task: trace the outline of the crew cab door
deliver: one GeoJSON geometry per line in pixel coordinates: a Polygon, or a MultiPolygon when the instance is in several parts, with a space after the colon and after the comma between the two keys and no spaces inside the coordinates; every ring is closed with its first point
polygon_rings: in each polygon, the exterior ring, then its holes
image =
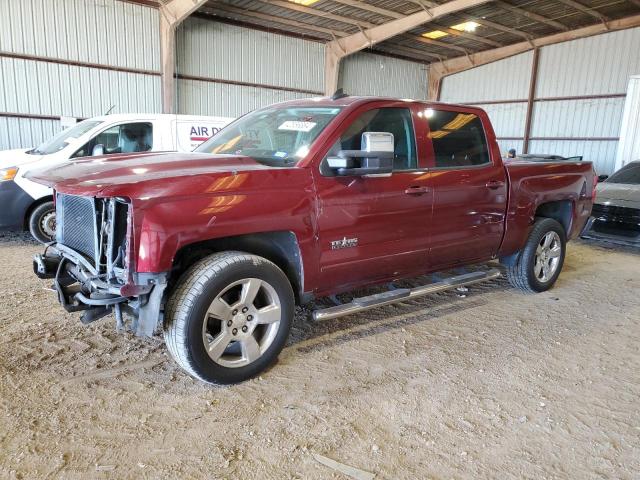
{"type": "Polygon", "coordinates": [[[398,106],[378,108],[369,104],[353,113],[345,122],[330,143],[332,145],[318,169],[313,171],[317,194],[319,265],[318,292],[346,290],[353,286],[386,280],[424,270],[427,264],[428,248],[427,235],[431,212],[432,195],[428,186],[427,173],[419,157],[424,154],[415,137],[412,107],[399,101],[398,106]],[[388,132],[394,135],[394,168],[392,174],[385,176],[336,176],[327,165],[326,156],[335,155],[340,150],[360,150],[363,132],[388,132]]]}
{"type": "Polygon", "coordinates": [[[427,142],[432,149],[432,155],[429,162],[433,189],[433,215],[431,225],[429,264],[431,269],[436,269],[490,259],[496,254],[502,240],[507,202],[507,178],[497,148],[494,135],[486,115],[481,118],[476,110],[445,106],[424,110],[429,130],[427,142]]]}

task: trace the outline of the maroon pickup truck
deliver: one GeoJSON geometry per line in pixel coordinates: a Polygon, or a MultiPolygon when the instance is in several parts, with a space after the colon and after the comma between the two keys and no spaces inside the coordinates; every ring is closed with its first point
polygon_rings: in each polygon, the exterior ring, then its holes
{"type": "MultiPolygon", "coordinates": [[[[57,240],[34,259],[34,271],[42,278],[53,278],[59,301],[69,311],[81,311],[84,324],[114,312],[118,328],[130,327],[140,335],[151,335],[161,323],[167,347],[177,362],[193,376],[208,383],[235,383],[256,375],[273,362],[285,344],[294,315],[294,305],[324,296],[498,258],[505,266],[509,282],[527,293],[549,290],[561,272],[567,241],[577,236],[590,216],[596,180],[589,162],[503,162],[487,114],[479,108],[424,102],[339,95],[332,97],[292,101],[257,110],[235,121],[191,154],[140,154],[80,159],[51,171],[32,174],[30,178],[56,187],[57,240]]],[[[413,289],[397,288],[313,312],[316,320],[332,318],[495,277],[497,269],[459,275],[413,289]]]]}

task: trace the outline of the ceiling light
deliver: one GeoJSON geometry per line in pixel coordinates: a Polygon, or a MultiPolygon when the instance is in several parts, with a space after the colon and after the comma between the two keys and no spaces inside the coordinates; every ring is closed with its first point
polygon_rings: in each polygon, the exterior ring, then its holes
{"type": "Polygon", "coordinates": [[[319,0],[288,0],[289,2],[305,6],[308,6],[313,4],[317,2],[319,0]]]}
{"type": "Polygon", "coordinates": [[[474,32],[479,25],[480,27],[480,24],[476,22],[472,21],[468,21],[452,26],[451,27],[451,28],[459,31],[474,32]]]}
{"type": "Polygon", "coordinates": [[[433,39],[437,39],[448,35],[447,33],[439,30],[436,30],[422,34],[422,36],[428,38],[433,39]]]}

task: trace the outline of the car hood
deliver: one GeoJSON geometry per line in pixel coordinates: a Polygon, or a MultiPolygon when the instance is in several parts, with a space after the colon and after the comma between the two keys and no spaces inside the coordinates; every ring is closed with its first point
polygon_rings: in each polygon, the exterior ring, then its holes
{"type": "Polygon", "coordinates": [[[60,166],[32,170],[26,175],[30,180],[53,187],[58,191],[71,194],[97,196],[114,196],[143,197],[169,195],[173,192],[171,186],[195,181],[193,177],[200,179],[199,183],[209,181],[211,177],[216,177],[224,173],[236,173],[257,170],[279,170],[279,168],[265,166],[248,157],[227,155],[216,155],[197,153],[181,153],[160,153],[117,155],[90,157],[70,161],[60,166]]]}
{"type": "Polygon", "coordinates": [[[17,167],[22,165],[40,160],[43,157],[40,155],[32,155],[25,153],[32,149],[14,149],[10,150],[0,151],[0,168],[17,167]]]}
{"type": "Polygon", "coordinates": [[[640,208],[640,185],[623,184],[603,182],[597,185],[596,203],[601,204],[632,208],[640,208]]]}

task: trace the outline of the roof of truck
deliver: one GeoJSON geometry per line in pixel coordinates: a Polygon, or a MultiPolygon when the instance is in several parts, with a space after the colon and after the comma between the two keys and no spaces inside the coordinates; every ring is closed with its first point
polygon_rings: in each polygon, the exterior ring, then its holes
{"type": "Polygon", "coordinates": [[[279,106],[309,106],[313,105],[324,106],[344,107],[373,102],[383,101],[394,102],[420,103],[429,106],[447,106],[468,109],[482,110],[481,108],[469,105],[448,103],[431,101],[419,99],[386,97],[380,96],[359,96],[345,95],[338,98],[330,97],[326,96],[322,97],[313,97],[287,101],[275,104],[279,106]]]}

